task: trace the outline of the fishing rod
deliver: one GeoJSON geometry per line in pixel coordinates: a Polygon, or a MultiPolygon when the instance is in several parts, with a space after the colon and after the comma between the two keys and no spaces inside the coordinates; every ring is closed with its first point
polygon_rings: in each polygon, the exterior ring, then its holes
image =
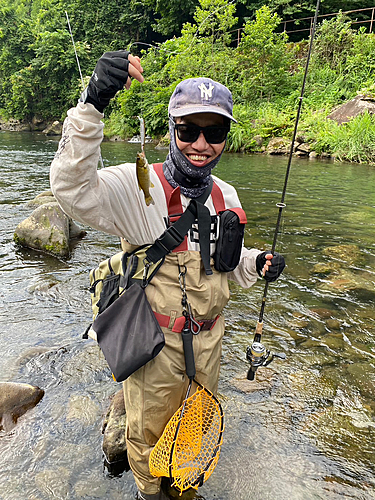
{"type": "MultiPolygon", "coordinates": [[[[82,91],[86,90],[85,89],[85,86],[83,77],[79,60],[78,55],[75,44],[73,34],[71,28],[69,17],[67,11],[65,11],[68,27],[70,34],[74,50],[78,68],[80,76],[82,87],[82,91]]],[[[99,152],[99,157],[100,163],[102,168],[104,168],[103,158],[102,157],[101,152],[99,152]]]]}
{"type": "MultiPolygon", "coordinates": [[[[274,358],[285,359],[286,357],[285,353],[275,353],[271,354],[269,350],[265,348],[261,341],[263,326],[263,319],[269,283],[266,281],[264,289],[260,311],[258,320],[252,345],[247,348],[246,355],[247,359],[250,363],[250,367],[247,374],[247,380],[254,380],[257,369],[261,366],[266,366],[272,362],[274,358]]],[[[282,194],[280,202],[275,205],[278,207],[278,214],[271,252],[274,256],[280,226],[281,222],[283,209],[286,207],[285,200],[287,186],[290,173],[293,152],[301,110],[310,59],[316,28],[319,9],[320,4],[320,0],[317,0],[316,8],[307,57],[304,74],[299,101],[293,134],[288,161],[282,194]]]]}

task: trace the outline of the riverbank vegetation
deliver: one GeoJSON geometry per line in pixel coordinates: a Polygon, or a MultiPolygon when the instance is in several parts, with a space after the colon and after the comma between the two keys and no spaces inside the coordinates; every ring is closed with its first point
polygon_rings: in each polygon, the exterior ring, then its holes
{"type": "MultiPolygon", "coordinates": [[[[161,138],[167,131],[167,107],[170,96],[178,82],[185,78],[205,75],[223,83],[231,89],[235,101],[234,114],[238,121],[232,128],[228,142],[228,150],[250,152],[264,150],[271,137],[291,138],[302,81],[309,40],[291,42],[281,28],[281,17],[276,13],[282,2],[243,2],[231,2],[227,0],[186,0],[180,22],[177,9],[159,15],[161,21],[157,23],[160,41],[151,46],[134,43],[134,39],[148,38],[150,30],[155,30],[155,5],[151,0],[144,3],[144,17],[136,10],[115,8],[107,1],[105,13],[89,9],[81,18],[74,10],[71,16],[77,51],[86,81],[97,59],[103,51],[127,47],[134,53],[141,53],[146,81],[141,85],[134,81],[130,90],[121,92],[106,111],[106,134],[129,137],[138,132],[139,124],[136,115],[144,115],[148,135],[161,138]],[[259,6],[250,20],[244,16],[243,4],[259,6]],[[239,42],[233,46],[233,29],[242,27],[239,42]]],[[[37,116],[47,119],[62,119],[69,107],[75,104],[82,89],[71,38],[62,18],[65,14],[60,0],[37,2],[0,0],[1,12],[5,21],[0,31],[0,116],[22,119],[37,116]]],[[[326,118],[334,108],[360,94],[375,97],[375,34],[366,34],[364,28],[354,29],[350,20],[341,14],[320,24],[317,31],[307,81],[298,135],[318,153],[326,152],[346,161],[375,162],[375,118],[367,113],[341,125],[326,118]]],[[[156,2],[160,11],[167,9],[163,2],[156,2]]]]}

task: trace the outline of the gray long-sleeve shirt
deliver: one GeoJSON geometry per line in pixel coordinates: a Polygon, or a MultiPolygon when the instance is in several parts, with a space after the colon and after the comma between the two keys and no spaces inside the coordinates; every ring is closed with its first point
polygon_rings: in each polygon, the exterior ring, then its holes
{"type": "MultiPolygon", "coordinates": [[[[90,104],[79,103],[76,107],[69,110],[64,125],[59,147],[51,166],[50,176],[51,188],[63,211],[74,219],[104,232],[121,237],[133,245],[150,244],[165,231],[165,219],[168,215],[168,209],[162,185],[151,164],[150,169],[151,182],[154,186],[151,190],[155,205],[146,206],[144,199],[143,192],[139,190],[135,165],[128,163],[97,170],[100,153],[100,147],[103,137],[103,124],[100,119],[104,116],[90,104]]],[[[255,260],[260,251],[243,247],[239,266],[227,276],[245,288],[250,287],[257,279],[255,260]]],[[[223,194],[226,208],[240,207],[241,205],[235,189],[214,175],[213,177],[223,194]]],[[[205,203],[212,215],[216,214],[211,195],[205,203]]],[[[188,250],[199,251],[199,244],[188,239],[188,250]]],[[[186,209],[190,199],[181,194],[182,209],[186,209]]],[[[214,251],[213,244],[210,251],[214,251]]]]}

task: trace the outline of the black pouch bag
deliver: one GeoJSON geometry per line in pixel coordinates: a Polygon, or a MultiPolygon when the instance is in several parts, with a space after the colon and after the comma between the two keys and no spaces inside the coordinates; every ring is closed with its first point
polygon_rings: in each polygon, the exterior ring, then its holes
{"type": "Polygon", "coordinates": [[[119,297],[96,318],[91,328],[96,334],[97,340],[116,381],[120,382],[126,379],[137,370],[155,357],[165,345],[164,335],[147,299],[144,288],[137,283],[132,283],[130,287],[124,290],[119,297]]]}
{"type": "Polygon", "coordinates": [[[144,262],[145,252],[148,246],[143,246],[131,254],[119,253],[103,262],[94,270],[90,273],[92,304],[95,319],[86,332],[84,338],[90,337],[97,341],[111,370],[116,381],[121,382],[156,356],[165,345],[164,335],[149,303],[145,292],[145,288],[164,261],[163,259],[148,268],[147,276],[144,275],[144,262]]]}
{"type": "Polygon", "coordinates": [[[216,247],[214,255],[214,265],[215,269],[221,272],[229,272],[234,270],[237,266],[240,260],[243,242],[245,225],[246,223],[246,215],[242,208],[235,208],[226,210],[219,213],[219,235],[216,243],[216,247]]]}

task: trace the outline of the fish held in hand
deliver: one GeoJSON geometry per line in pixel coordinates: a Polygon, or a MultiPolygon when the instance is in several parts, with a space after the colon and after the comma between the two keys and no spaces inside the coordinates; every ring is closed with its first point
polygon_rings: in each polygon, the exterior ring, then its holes
{"type": "Polygon", "coordinates": [[[148,162],[144,153],[140,152],[141,153],[137,153],[136,166],[136,170],[139,188],[139,189],[143,191],[145,198],[145,202],[147,206],[155,203],[150,193],[150,188],[154,187],[150,180],[150,170],[148,162]]]}

